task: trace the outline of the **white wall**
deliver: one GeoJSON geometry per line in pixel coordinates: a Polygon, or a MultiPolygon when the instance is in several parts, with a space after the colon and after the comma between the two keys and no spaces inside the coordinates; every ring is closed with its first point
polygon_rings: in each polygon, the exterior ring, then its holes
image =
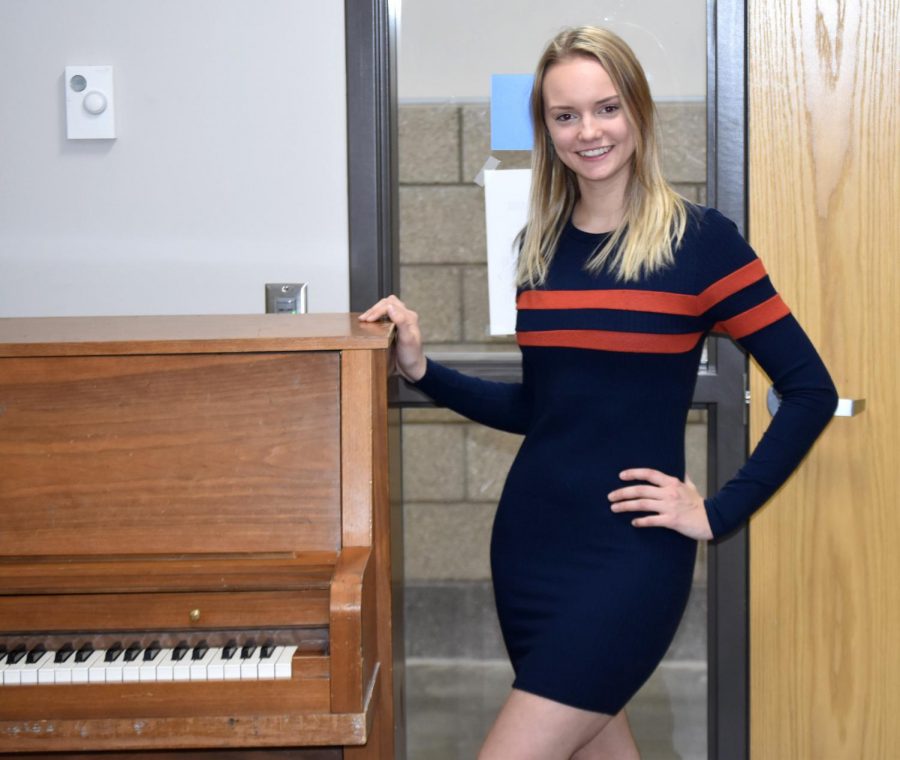
{"type": "Polygon", "coordinates": [[[645,69],[656,100],[705,99],[706,39],[706,0],[563,0],[559,2],[536,0],[403,0],[399,52],[399,96],[402,101],[464,101],[488,99],[491,73],[531,73],[547,41],[563,27],[588,24],[606,26],[620,35],[632,46],[645,69]]]}
{"type": "Polygon", "coordinates": [[[289,0],[0,0],[0,69],[3,85],[0,100],[0,317],[105,314],[248,313],[264,311],[264,282],[309,281],[310,311],[339,311],[348,309],[347,182],[343,3],[289,0]],[[118,137],[115,141],[67,141],[65,135],[63,70],[70,64],[114,65],[118,137]]]}

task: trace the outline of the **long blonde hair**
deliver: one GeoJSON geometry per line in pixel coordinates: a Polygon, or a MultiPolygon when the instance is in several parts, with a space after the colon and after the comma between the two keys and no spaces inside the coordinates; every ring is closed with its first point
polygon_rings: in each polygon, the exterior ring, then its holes
{"type": "Polygon", "coordinates": [[[564,30],[549,43],[537,65],[530,102],[530,108],[535,137],[532,155],[532,175],[528,222],[517,238],[520,249],[517,271],[517,284],[534,287],[544,282],[563,229],[580,195],[576,176],[557,156],[544,122],[543,81],[548,68],[561,60],[578,56],[596,60],[608,74],[620,99],[625,116],[634,134],[635,149],[631,162],[632,173],[625,194],[625,212],[621,223],[590,257],[585,268],[592,272],[600,271],[612,255],[612,269],[619,280],[633,281],[673,263],[674,254],[684,234],[687,220],[687,204],[669,185],[662,175],[658,148],[656,111],[643,69],[629,46],[617,35],[605,29],[587,26],[564,30]]]}

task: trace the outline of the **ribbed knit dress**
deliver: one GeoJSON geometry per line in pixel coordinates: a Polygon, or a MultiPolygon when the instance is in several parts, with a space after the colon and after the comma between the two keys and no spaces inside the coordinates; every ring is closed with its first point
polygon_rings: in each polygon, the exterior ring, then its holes
{"type": "Polygon", "coordinates": [[[646,467],[685,478],[684,433],[705,335],[712,331],[728,333],[756,359],[783,398],[761,442],[738,473],[704,504],[716,538],[741,525],[789,476],[832,416],[837,401],[834,386],[814,347],[774,289],[761,263],[730,221],[713,209],[691,207],[687,231],[672,266],[636,282],[620,282],[607,270],[591,275],[583,266],[604,237],[566,226],[543,286],[518,292],[517,339],[522,352],[523,383],[495,383],[466,376],[431,360],[417,386],[436,401],[478,422],[525,436],[508,475],[496,513],[491,540],[491,568],[498,616],[518,688],[574,707],[615,715],[652,674],[671,642],[684,611],[692,582],[697,542],[668,528],[632,526],[641,512],[612,512],[606,494],[627,484],[618,477],[625,468],[646,467]]]}

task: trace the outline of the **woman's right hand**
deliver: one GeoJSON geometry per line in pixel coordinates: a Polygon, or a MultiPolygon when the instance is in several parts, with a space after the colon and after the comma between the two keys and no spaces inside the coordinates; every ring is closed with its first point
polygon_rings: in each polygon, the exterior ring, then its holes
{"type": "Polygon", "coordinates": [[[359,316],[359,321],[373,322],[386,317],[397,327],[396,360],[398,370],[403,377],[413,382],[420,380],[426,372],[426,360],[423,348],[417,313],[408,308],[393,294],[379,301],[359,316]]]}

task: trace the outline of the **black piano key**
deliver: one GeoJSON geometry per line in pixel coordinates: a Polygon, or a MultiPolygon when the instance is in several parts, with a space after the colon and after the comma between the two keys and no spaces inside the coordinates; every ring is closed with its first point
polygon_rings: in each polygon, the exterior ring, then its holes
{"type": "Polygon", "coordinates": [[[249,639],[241,649],[241,658],[246,659],[252,657],[257,647],[255,641],[249,639]]]}
{"type": "Polygon", "coordinates": [[[124,654],[124,658],[126,662],[131,662],[137,659],[142,649],[141,645],[137,642],[133,642],[133,643],[129,645],[124,654]]]}
{"type": "Polygon", "coordinates": [[[54,663],[65,663],[75,652],[75,651],[71,643],[66,643],[56,651],[54,658],[54,663]]]}
{"type": "Polygon", "coordinates": [[[192,660],[201,660],[206,654],[209,648],[209,646],[205,640],[198,643],[194,648],[192,654],[192,660]]]}
{"type": "Polygon", "coordinates": [[[173,649],[172,659],[175,661],[181,661],[186,655],[190,649],[189,645],[186,641],[182,641],[173,649]]]}
{"type": "Polygon", "coordinates": [[[266,659],[272,656],[275,650],[276,646],[274,642],[268,641],[261,646],[260,657],[262,659],[266,659]]]}
{"type": "Polygon", "coordinates": [[[75,654],[75,663],[83,663],[94,653],[94,647],[89,643],[85,643],[79,648],[75,654]]]}
{"type": "Polygon", "coordinates": [[[227,642],[223,648],[221,655],[222,659],[227,660],[231,660],[234,656],[237,650],[237,642],[233,639],[227,642]]]}
{"type": "Polygon", "coordinates": [[[46,649],[43,644],[36,644],[28,653],[26,657],[26,663],[30,664],[34,664],[46,654],[46,649]]]}
{"type": "Polygon", "coordinates": [[[147,647],[144,652],[143,659],[145,661],[153,661],[159,654],[161,649],[159,641],[153,641],[147,647]]]}
{"type": "Polygon", "coordinates": [[[2,645],[0,645],[0,664],[2,664],[3,663],[5,659],[7,654],[7,650],[6,646],[2,645]]]}
{"type": "Polygon", "coordinates": [[[25,645],[19,645],[10,651],[7,656],[7,663],[11,665],[16,664],[22,660],[25,656],[27,651],[25,645]]]}
{"type": "Polygon", "coordinates": [[[123,647],[120,642],[116,642],[108,648],[104,658],[106,662],[114,662],[122,655],[123,647]]]}

